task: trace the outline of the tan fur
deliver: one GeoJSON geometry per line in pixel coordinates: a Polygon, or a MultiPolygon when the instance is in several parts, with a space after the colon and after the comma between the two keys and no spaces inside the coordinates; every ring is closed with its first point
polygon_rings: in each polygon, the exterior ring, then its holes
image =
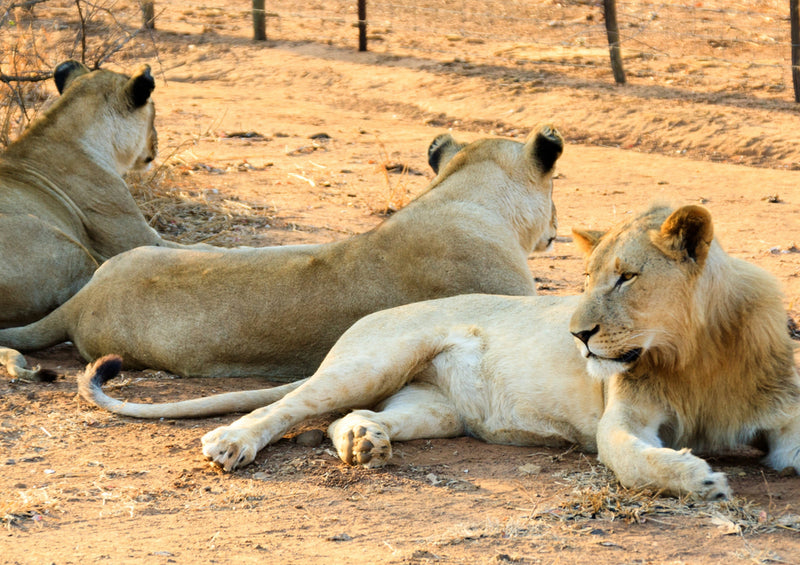
{"type": "Polygon", "coordinates": [[[525,142],[488,138],[463,146],[447,135],[439,136],[430,147],[430,161],[439,172],[428,191],[372,231],[336,243],[254,249],[191,251],[144,247],[109,260],[77,295],[43,320],[24,328],[0,331],[0,345],[28,350],[70,339],[88,360],[111,352],[123,355],[127,366],[159,368],[179,374],[223,376],[266,375],[289,380],[310,375],[339,336],[355,321],[371,312],[401,304],[462,293],[478,292],[526,295],[536,292],[527,261],[530,251],[547,249],[556,234],[556,217],[552,197],[552,172],[564,144],[558,132],[543,125],[525,142]]]}
{"type": "Polygon", "coordinates": [[[18,326],[39,319],[64,302],[86,283],[100,263],[113,256],[141,245],[176,246],[163,240],[149,227],[130,194],[122,176],[127,170],[143,167],[155,157],[157,144],[154,126],[154,105],[149,96],[153,83],[146,65],[130,76],[103,70],[91,71],[79,63],[71,61],[58,66],[56,76],[63,94],[33,125],[0,156],[0,292],[0,327],[18,326]]]}
{"type": "Polygon", "coordinates": [[[203,455],[227,471],[252,462],[259,450],[281,438],[295,423],[335,410],[359,408],[329,426],[329,435],[344,462],[372,467],[385,464],[391,458],[391,441],[471,434],[490,442],[524,445],[575,443],[598,454],[626,487],[651,487],[670,494],[716,499],[730,496],[726,478],[686,448],[717,450],[748,443],[766,444],[768,466],[800,470],[800,386],[777,284],[765,271],[727,255],[712,238],[710,215],[699,207],[684,207],[672,214],[666,208],[653,209],[605,234],[576,230],[576,242],[588,251],[586,292],[581,297],[515,297],[468,295],[407,305],[366,316],[344,334],[312,377],[295,389],[280,388],[160,405],[125,404],[105,396],[99,385],[118,371],[108,357],[89,367],[79,381],[81,396],[118,414],[143,417],[196,417],[255,408],[254,412],[203,436],[203,455]]]}

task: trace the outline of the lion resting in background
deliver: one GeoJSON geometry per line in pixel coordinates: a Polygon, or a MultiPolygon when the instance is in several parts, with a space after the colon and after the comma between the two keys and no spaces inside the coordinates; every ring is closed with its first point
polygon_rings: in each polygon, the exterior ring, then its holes
{"type": "Polygon", "coordinates": [[[143,66],[131,77],[105,70],[92,71],[76,61],[68,61],[58,66],[53,75],[61,97],[18,139],[0,156],[0,298],[0,327],[18,326],[39,319],[74,295],[89,279],[100,264],[112,256],[142,245],[178,246],[162,239],[147,223],[132,197],[122,176],[130,169],[143,168],[155,158],[157,145],[154,124],[155,108],[150,97],[155,85],[148,66],[143,66]]]}
{"type": "Polygon", "coordinates": [[[574,231],[576,240],[588,255],[585,294],[572,297],[516,297],[468,295],[414,304],[372,314],[357,323],[339,339],[316,373],[303,383],[163,405],[125,404],[105,396],[99,385],[119,371],[120,361],[111,355],[90,366],[78,384],[83,397],[118,414],[142,417],[194,417],[259,408],[231,424],[207,433],[202,439],[204,455],[227,472],[253,461],[259,449],[280,439],[295,423],[335,410],[361,407],[331,424],[328,433],[343,461],[372,467],[383,465],[391,456],[391,441],[470,434],[490,442],[523,445],[574,443],[597,454],[626,487],[650,487],[671,494],[721,500],[731,494],[725,476],[689,451],[691,447],[711,451],[751,443],[767,450],[766,463],[776,469],[791,467],[800,472],[800,383],[779,290],[773,277],[758,267],[728,256],[713,239],[710,214],[699,206],[686,206],[675,211],[658,206],[606,233],[574,231]]]}
{"type": "Polygon", "coordinates": [[[547,249],[556,235],[556,213],[552,198],[552,173],[564,146],[560,134],[547,125],[533,132],[525,143],[501,139],[483,139],[467,145],[455,142],[448,133],[436,138],[429,150],[429,162],[438,173],[425,193],[371,231],[333,243],[250,249],[195,251],[143,247],[108,260],[78,294],[45,318],[26,327],[0,330],[0,346],[29,350],[71,340],[84,357],[91,360],[109,353],[120,353],[128,366],[161,369],[182,375],[207,376],[260,375],[288,379],[311,375],[339,336],[355,321],[371,312],[411,302],[465,293],[535,294],[535,285],[526,260],[531,251],[547,249]]]}

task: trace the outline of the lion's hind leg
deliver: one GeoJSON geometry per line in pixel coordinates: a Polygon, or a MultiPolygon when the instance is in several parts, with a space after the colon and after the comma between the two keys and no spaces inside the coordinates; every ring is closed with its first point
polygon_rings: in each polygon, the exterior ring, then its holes
{"type": "Polygon", "coordinates": [[[454,437],[461,435],[466,431],[457,409],[444,394],[434,385],[427,383],[411,383],[382,403],[376,410],[357,410],[335,421],[329,426],[328,433],[341,459],[349,464],[373,468],[385,465],[392,456],[391,440],[404,441],[415,439],[454,437]]]}
{"type": "MultiPolygon", "coordinates": [[[[439,330],[417,330],[398,336],[378,324],[380,331],[363,319],[341,337],[314,375],[300,387],[274,404],[258,409],[228,425],[209,432],[202,439],[204,456],[227,472],[252,462],[260,449],[278,440],[294,425],[306,419],[336,410],[375,406],[401,389],[425,368],[433,357],[445,347],[447,334],[439,330]]],[[[380,313],[373,319],[383,321],[386,315],[380,313]]]]}

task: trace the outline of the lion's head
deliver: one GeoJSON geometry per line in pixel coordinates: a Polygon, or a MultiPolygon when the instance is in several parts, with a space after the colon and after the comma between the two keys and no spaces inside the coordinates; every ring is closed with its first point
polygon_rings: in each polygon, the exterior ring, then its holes
{"type": "Polygon", "coordinates": [[[157,134],[154,126],[155,110],[151,97],[155,84],[148,65],[143,65],[131,76],[105,70],[91,70],[81,63],[72,60],[59,64],[54,73],[54,78],[61,98],[48,112],[48,122],[62,122],[65,131],[74,136],[92,153],[98,152],[100,147],[113,147],[113,165],[120,175],[131,169],[145,169],[157,155],[157,134]],[[81,108],[82,112],[76,112],[75,108],[81,108]]]}
{"type": "MultiPolygon", "coordinates": [[[[549,124],[543,124],[533,129],[524,143],[507,139],[496,138],[482,139],[472,143],[458,143],[449,133],[439,135],[431,144],[428,150],[428,162],[440,180],[452,176],[458,171],[472,175],[472,183],[478,185],[474,180],[476,173],[467,167],[480,168],[480,174],[495,176],[490,180],[483,181],[508,188],[507,198],[509,205],[508,216],[516,223],[522,225],[527,224],[531,217],[541,218],[543,222],[535,222],[542,229],[524,245],[528,250],[540,252],[549,250],[556,238],[558,225],[557,211],[552,199],[554,167],[564,148],[564,139],[555,127],[549,124]],[[529,191],[525,200],[527,206],[520,206],[519,200],[513,200],[510,182],[529,191]],[[493,163],[494,168],[486,168],[483,163],[493,163]]],[[[429,187],[436,188],[437,179],[429,187]]]]}
{"type": "Polygon", "coordinates": [[[573,230],[575,241],[587,254],[585,294],[571,321],[570,328],[582,353],[588,360],[587,369],[596,378],[605,378],[616,373],[627,372],[640,365],[674,366],[687,356],[683,348],[694,341],[686,334],[698,328],[704,317],[704,305],[698,303],[698,287],[713,244],[713,228],[709,212],[700,206],[685,206],[673,212],[668,207],[655,207],[606,233],[583,230],[573,230]]]}

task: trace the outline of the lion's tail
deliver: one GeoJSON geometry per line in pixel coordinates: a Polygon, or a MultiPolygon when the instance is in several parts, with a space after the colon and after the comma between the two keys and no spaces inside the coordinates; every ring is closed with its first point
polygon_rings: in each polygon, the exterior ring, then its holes
{"type": "Polygon", "coordinates": [[[102,389],[102,385],[119,374],[122,367],[122,359],[116,355],[107,355],[88,365],[85,372],[78,379],[78,387],[81,397],[93,404],[119,415],[150,419],[163,418],[184,418],[205,417],[236,412],[248,412],[275,402],[300,386],[307,379],[267,389],[234,392],[177,402],[154,404],[144,404],[124,402],[108,396],[102,389]]]}
{"type": "Polygon", "coordinates": [[[70,339],[64,319],[63,305],[44,318],[25,326],[0,329],[0,362],[8,371],[13,378],[20,378],[25,380],[42,381],[50,382],[58,376],[55,372],[35,367],[31,369],[27,368],[27,363],[24,357],[18,350],[27,351],[42,349],[66,341],[70,339]]]}

